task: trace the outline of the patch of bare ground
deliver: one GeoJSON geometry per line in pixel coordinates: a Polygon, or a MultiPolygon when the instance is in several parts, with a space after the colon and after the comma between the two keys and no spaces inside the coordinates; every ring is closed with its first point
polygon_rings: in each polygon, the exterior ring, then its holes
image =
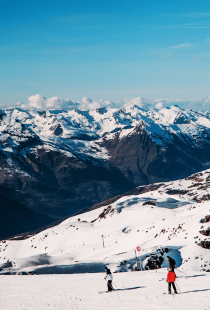
{"type": "Polygon", "coordinates": [[[203,186],[203,184],[201,183],[195,183],[187,187],[189,188],[198,187],[199,186],[203,186]]]}
{"type": "Polygon", "coordinates": [[[209,236],[210,234],[210,230],[208,229],[199,231],[202,235],[209,236]]]}
{"type": "Polygon", "coordinates": [[[184,195],[188,193],[190,191],[186,190],[173,189],[169,189],[165,192],[169,195],[184,195]]]}
{"type": "Polygon", "coordinates": [[[108,207],[104,209],[102,213],[98,216],[99,217],[94,220],[90,222],[92,223],[94,222],[98,219],[105,219],[108,214],[113,214],[114,212],[114,208],[111,208],[113,207],[109,205],[108,207]]]}
{"type": "Polygon", "coordinates": [[[210,200],[210,195],[208,194],[206,195],[201,196],[203,197],[198,197],[196,196],[193,198],[197,203],[201,203],[202,201],[206,201],[210,200]]]}
{"type": "Polygon", "coordinates": [[[187,180],[192,180],[196,182],[203,182],[203,178],[201,177],[203,176],[202,172],[200,173],[194,174],[184,179],[187,180]]]}
{"type": "Polygon", "coordinates": [[[143,207],[145,205],[149,205],[156,206],[156,203],[152,201],[147,201],[143,203],[143,207]]]}
{"type": "Polygon", "coordinates": [[[210,222],[210,215],[206,215],[208,216],[205,216],[204,223],[210,222]]]}
{"type": "Polygon", "coordinates": [[[210,241],[206,240],[202,241],[198,244],[198,245],[202,247],[202,248],[209,249],[210,249],[210,241]]]}

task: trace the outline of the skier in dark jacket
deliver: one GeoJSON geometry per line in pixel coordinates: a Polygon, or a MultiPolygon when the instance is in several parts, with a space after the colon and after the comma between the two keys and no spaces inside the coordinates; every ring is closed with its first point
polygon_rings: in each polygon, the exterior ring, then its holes
{"type": "Polygon", "coordinates": [[[170,267],[169,270],[167,277],[167,280],[166,280],[168,283],[168,293],[171,294],[171,284],[173,287],[175,295],[176,293],[177,295],[177,291],[176,288],[175,283],[174,283],[176,279],[176,275],[175,274],[170,267]]]}
{"type": "Polygon", "coordinates": [[[176,261],[175,260],[168,256],[166,256],[167,260],[168,260],[169,268],[170,268],[172,272],[174,272],[175,264],[176,266],[176,261]]]}
{"type": "Polygon", "coordinates": [[[113,277],[111,272],[109,268],[105,267],[106,274],[107,274],[105,278],[103,279],[107,280],[107,284],[108,292],[114,290],[112,284],[113,277]]]}

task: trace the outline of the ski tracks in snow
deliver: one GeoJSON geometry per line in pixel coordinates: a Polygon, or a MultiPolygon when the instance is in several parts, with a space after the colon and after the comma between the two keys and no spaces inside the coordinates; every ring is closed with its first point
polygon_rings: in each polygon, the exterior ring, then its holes
{"type": "Polygon", "coordinates": [[[167,282],[158,280],[166,275],[167,270],[158,270],[158,272],[151,271],[143,272],[135,272],[114,274],[114,283],[116,283],[117,290],[113,292],[105,294],[98,294],[99,289],[106,290],[106,284],[103,279],[104,273],[92,274],[54,275],[32,276],[0,276],[0,310],[72,310],[137,310],[141,309],[146,310],[178,310],[190,310],[194,309],[199,310],[210,310],[209,301],[209,291],[210,273],[203,277],[198,277],[180,278],[178,284],[182,294],[174,295],[163,294],[167,289],[167,282]]]}

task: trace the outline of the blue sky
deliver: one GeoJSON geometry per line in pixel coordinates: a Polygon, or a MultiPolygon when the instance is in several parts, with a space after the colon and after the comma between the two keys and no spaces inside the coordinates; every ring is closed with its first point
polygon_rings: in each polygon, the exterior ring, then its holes
{"type": "Polygon", "coordinates": [[[183,1],[148,0],[142,1],[90,1],[38,0],[18,1],[6,0],[0,2],[0,104],[12,104],[16,102],[27,102],[29,96],[40,94],[48,98],[56,96],[80,101],[84,97],[120,102],[125,98],[132,98],[141,97],[153,100],[162,98],[188,100],[207,98],[210,94],[210,1],[183,1]]]}

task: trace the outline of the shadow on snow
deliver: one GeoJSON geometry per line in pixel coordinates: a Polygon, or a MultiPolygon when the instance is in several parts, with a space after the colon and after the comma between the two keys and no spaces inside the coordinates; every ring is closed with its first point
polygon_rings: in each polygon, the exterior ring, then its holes
{"type": "Polygon", "coordinates": [[[187,293],[191,293],[198,292],[206,291],[210,290],[210,289],[203,289],[201,290],[195,290],[191,291],[181,292],[181,294],[187,293]]]}
{"type": "Polygon", "coordinates": [[[132,290],[141,288],[145,288],[147,286],[139,286],[139,287],[125,288],[119,289],[115,289],[115,291],[121,291],[128,290],[132,290]]]}

